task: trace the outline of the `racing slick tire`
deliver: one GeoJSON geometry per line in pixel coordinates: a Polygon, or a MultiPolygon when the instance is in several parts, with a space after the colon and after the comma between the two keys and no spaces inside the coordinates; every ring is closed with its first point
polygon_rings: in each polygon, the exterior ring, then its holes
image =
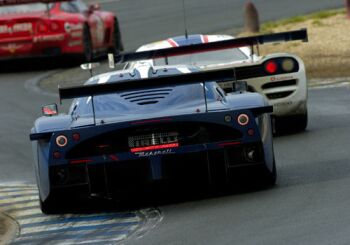
{"type": "Polygon", "coordinates": [[[296,130],[301,131],[305,131],[308,123],[308,115],[307,110],[304,114],[295,116],[294,121],[294,123],[296,130]]]}
{"type": "Polygon", "coordinates": [[[306,130],[308,122],[308,113],[307,111],[303,114],[295,115],[286,117],[276,118],[275,126],[275,130],[277,133],[292,132],[301,132],[306,130]]]}
{"type": "Polygon", "coordinates": [[[268,186],[272,186],[276,184],[277,177],[277,173],[275,159],[273,161],[272,171],[265,167],[264,168],[262,172],[262,178],[261,180],[263,185],[268,186]]]}
{"type": "Polygon", "coordinates": [[[272,165],[272,170],[268,169],[265,164],[260,164],[256,166],[252,166],[244,167],[240,169],[237,169],[229,174],[228,179],[228,185],[226,188],[230,189],[233,187],[239,186],[245,188],[263,188],[270,187],[275,185],[277,180],[277,173],[275,159],[274,158],[272,165]]]}
{"type": "Polygon", "coordinates": [[[113,37],[113,46],[112,51],[114,54],[118,54],[122,51],[124,51],[124,46],[122,40],[120,29],[119,23],[117,18],[115,18],[114,21],[114,29],[112,39],[113,37]]]}
{"type": "Polygon", "coordinates": [[[90,30],[88,25],[84,25],[83,34],[83,49],[84,51],[82,59],[85,61],[83,62],[88,62],[92,61],[93,57],[93,51],[91,35],[90,30]]]}
{"type": "Polygon", "coordinates": [[[50,194],[46,200],[44,201],[43,202],[40,197],[40,201],[40,206],[42,213],[47,214],[57,214],[59,211],[59,203],[57,199],[53,196],[50,194]]]}

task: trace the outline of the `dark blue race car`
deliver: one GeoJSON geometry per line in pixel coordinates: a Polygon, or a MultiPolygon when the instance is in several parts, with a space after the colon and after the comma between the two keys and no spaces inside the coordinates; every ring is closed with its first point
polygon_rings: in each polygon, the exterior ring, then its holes
{"type": "Polygon", "coordinates": [[[34,147],[35,167],[40,195],[41,208],[44,213],[51,213],[59,210],[59,201],[65,200],[70,192],[75,196],[117,198],[123,193],[133,193],[153,183],[205,179],[212,185],[227,184],[233,180],[234,173],[241,169],[259,173],[258,177],[265,184],[274,184],[276,179],[276,170],[274,158],[270,115],[272,108],[261,95],[244,91],[245,83],[235,81],[234,69],[226,69],[201,72],[195,67],[181,66],[151,67],[146,65],[130,70],[112,72],[93,77],[84,86],[59,89],[60,99],[74,99],[68,114],[57,114],[57,106],[43,106],[44,116],[37,119],[30,135],[34,147]],[[233,92],[225,93],[217,83],[232,81],[233,92]]]}

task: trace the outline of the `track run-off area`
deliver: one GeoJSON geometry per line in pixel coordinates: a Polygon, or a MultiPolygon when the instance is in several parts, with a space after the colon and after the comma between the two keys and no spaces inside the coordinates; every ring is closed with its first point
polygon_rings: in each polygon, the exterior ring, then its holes
{"type": "Polygon", "coordinates": [[[113,212],[105,213],[79,214],[52,215],[48,216],[43,214],[40,209],[38,199],[38,191],[35,185],[11,184],[12,185],[0,186],[0,210],[17,222],[18,226],[17,237],[13,240],[12,244],[38,244],[38,241],[59,244],[104,244],[115,243],[124,239],[138,228],[143,223],[143,219],[147,218],[147,210],[141,210],[137,212],[121,212],[117,213],[113,212]]]}

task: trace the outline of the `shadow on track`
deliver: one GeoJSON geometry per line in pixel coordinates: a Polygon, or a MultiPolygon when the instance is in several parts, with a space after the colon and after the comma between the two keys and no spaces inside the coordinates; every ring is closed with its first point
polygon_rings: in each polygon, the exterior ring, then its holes
{"type": "Polygon", "coordinates": [[[221,189],[213,188],[208,185],[208,183],[195,183],[192,187],[189,182],[185,185],[170,185],[158,183],[150,188],[145,189],[141,192],[124,195],[118,200],[94,199],[85,199],[70,201],[67,198],[64,203],[69,205],[61,206],[59,214],[60,213],[87,214],[105,212],[126,212],[168,205],[172,205],[189,202],[200,201],[208,199],[215,199],[223,197],[265,191],[266,191],[274,187],[272,186],[264,186],[254,182],[243,181],[240,179],[235,183],[221,189]]]}
{"type": "MultiPolygon", "coordinates": [[[[33,58],[28,58],[24,59],[12,60],[0,61],[0,73],[16,73],[20,72],[39,71],[45,71],[57,69],[66,69],[76,67],[85,62],[80,58],[73,56],[72,57],[66,56],[62,57],[55,57],[33,58]]],[[[98,58],[92,62],[99,62],[103,61],[102,56],[98,58]]]]}
{"type": "Polygon", "coordinates": [[[16,60],[0,61],[0,73],[16,73],[20,72],[39,71],[44,71],[63,68],[69,68],[80,65],[80,63],[77,59],[61,58],[27,58],[29,59],[16,60]]]}

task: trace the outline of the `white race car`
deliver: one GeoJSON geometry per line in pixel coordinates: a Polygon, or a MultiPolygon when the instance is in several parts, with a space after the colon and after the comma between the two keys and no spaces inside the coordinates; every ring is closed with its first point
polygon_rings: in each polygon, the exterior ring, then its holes
{"type": "MultiPolygon", "coordinates": [[[[253,92],[258,92],[265,96],[274,108],[273,116],[276,120],[276,127],[277,131],[285,129],[301,131],[306,129],[308,120],[307,103],[307,82],[304,63],[298,56],[286,53],[275,53],[264,56],[254,55],[253,46],[269,42],[289,41],[300,40],[307,41],[307,34],[306,30],[295,31],[244,38],[236,38],[226,35],[198,35],[180,36],[144,45],[140,47],[137,51],[146,53],[153,50],[176,48],[182,48],[198,46],[198,52],[193,52],[181,51],[176,54],[165,57],[154,53],[151,58],[140,61],[128,62],[125,68],[134,68],[142,64],[147,63],[155,66],[164,65],[173,65],[188,64],[197,66],[205,70],[232,67],[236,67],[236,79],[246,81],[248,85],[248,89],[253,92]],[[237,42],[229,44],[230,40],[236,40],[237,42]],[[208,48],[203,48],[204,44],[208,44],[208,48]]],[[[231,85],[226,83],[221,85],[223,89],[227,90],[231,85]]]]}

